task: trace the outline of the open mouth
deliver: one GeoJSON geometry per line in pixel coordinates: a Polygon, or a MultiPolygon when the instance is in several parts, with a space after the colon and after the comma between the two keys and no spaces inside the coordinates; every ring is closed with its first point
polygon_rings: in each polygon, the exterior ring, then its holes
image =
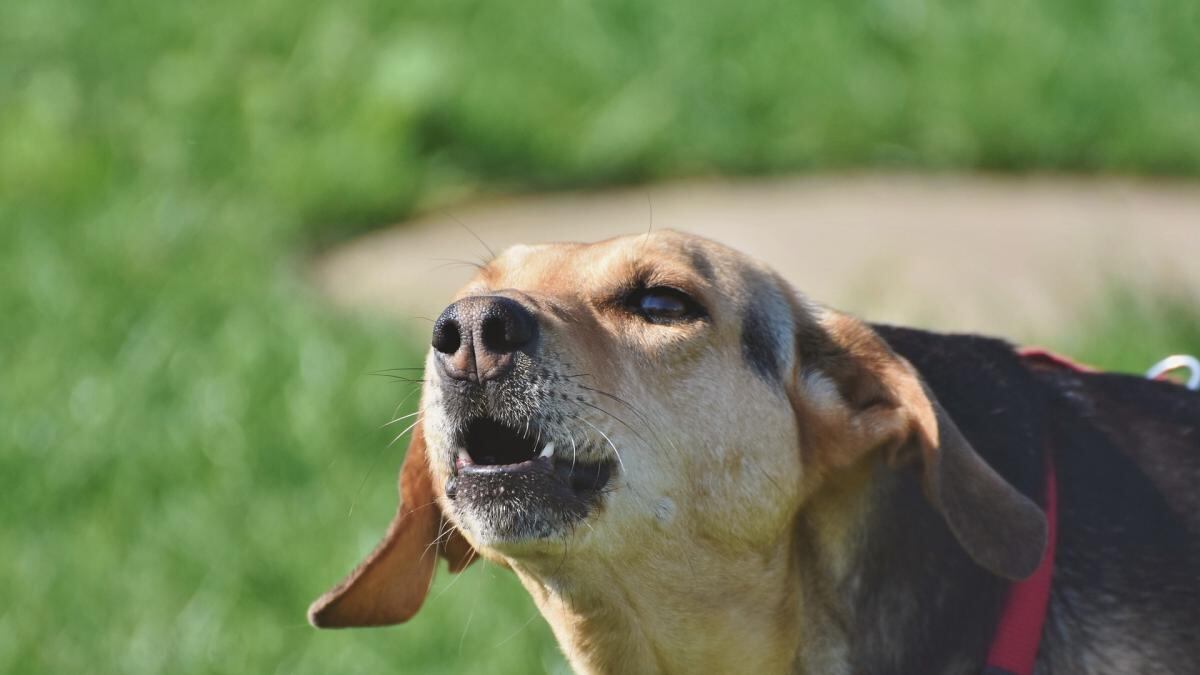
{"type": "Polygon", "coordinates": [[[601,506],[605,489],[615,471],[611,462],[592,448],[576,447],[569,441],[565,445],[538,431],[535,425],[525,428],[514,428],[490,418],[479,418],[469,423],[460,433],[453,471],[446,484],[445,491],[459,517],[474,534],[476,541],[491,545],[555,538],[574,530],[575,525],[601,506]]]}
{"type": "Polygon", "coordinates": [[[455,461],[455,475],[458,479],[494,477],[499,478],[541,475],[557,484],[543,486],[549,491],[555,492],[565,488],[578,495],[601,492],[613,474],[611,461],[585,460],[571,443],[567,447],[532,428],[516,429],[490,418],[478,418],[468,424],[463,435],[455,461]]]}

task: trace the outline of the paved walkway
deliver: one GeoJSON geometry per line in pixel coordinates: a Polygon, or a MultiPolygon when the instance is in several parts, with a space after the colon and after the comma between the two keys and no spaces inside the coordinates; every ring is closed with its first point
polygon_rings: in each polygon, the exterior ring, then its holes
{"type": "MultiPolygon", "coordinates": [[[[1004,335],[1017,340],[1051,336],[1090,303],[1100,302],[1108,282],[1180,286],[1200,300],[1200,184],[1047,177],[1015,178],[865,174],[736,182],[694,181],[593,193],[562,193],[500,199],[451,208],[345,243],[315,262],[313,273],[320,287],[340,304],[412,317],[434,317],[473,270],[445,259],[480,260],[488,253],[458,222],[467,225],[497,251],[512,243],[558,240],[592,240],[654,228],[674,228],[711,237],[765,260],[811,297],[873,320],[1004,335]]],[[[414,330],[428,331],[428,323],[414,321],[414,330]]]]}

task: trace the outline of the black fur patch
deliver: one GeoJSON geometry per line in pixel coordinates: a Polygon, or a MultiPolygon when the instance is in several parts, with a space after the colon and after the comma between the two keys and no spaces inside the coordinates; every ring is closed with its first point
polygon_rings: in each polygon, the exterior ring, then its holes
{"type": "Polygon", "coordinates": [[[742,333],[741,337],[743,357],[753,370],[771,384],[780,384],[782,379],[780,371],[779,356],[782,345],[778,344],[775,331],[773,331],[770,319],[761,302],[755,302],[748,309],[742,320],[742,333]]]}

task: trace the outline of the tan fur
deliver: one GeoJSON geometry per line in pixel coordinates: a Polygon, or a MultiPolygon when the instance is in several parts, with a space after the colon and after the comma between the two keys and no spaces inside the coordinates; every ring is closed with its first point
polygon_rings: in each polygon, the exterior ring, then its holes
{"type": "MultiPolygon", "coordinates": [[[[448,477],[447,462],[429,463],[435,498],[459,532],[481,556],[514,570],[548,620],[573,667],[581,673],[717,673],[840,672],[846,662],[847,640],[831,590],[846,582],[879,457],[894,465],[923,461],[931,498],[964,510],[966,523],[978,505],[938,480],[947,429],[911,367],[893,354],[870,328],[850,317],[815,307],[755,261],[713,242],[669,231],[596,243],[512,247],[489,264],[458,296],[503,293],[531,307],[541,322],[544,366],[559,373],[585,373],[560,393],[585,396],[605,412],[581,408],[580,416],[607,437],[620,453],[621,468],[602,506],[569,535],[516,544],[491,540],[486,523],[456,514],[442,488],[448,477]],[[619,295],[636,279],[681,288],[706,307],[710,321],[666,326],[649,324],[619,307],[619,295]],[[786,299],[785,311],[770,313],[765,330],[788,341],[774,358],[780,370],[778,384],[749,366],[743,354],[743,317],[753,303],[775,296],[786,299]],[[596,395],[593,390],[609,392],[626,403],[596,395]]],[[[442,394],[431,378],[425,389],[423,427],[430,457],[451,456],[448,422],[440,404],[442,394]]],[[[960,445],[948,465],[976,479],[970,446],[960,445]]],[[[1017,569],[1024,563],[993,552],[989,562],[1017,569]]],[[[998,495],[994,475],[977,480],[998,495]]],[[[1035,519],[1018,504],[1007,514],[1035,519]]]]}

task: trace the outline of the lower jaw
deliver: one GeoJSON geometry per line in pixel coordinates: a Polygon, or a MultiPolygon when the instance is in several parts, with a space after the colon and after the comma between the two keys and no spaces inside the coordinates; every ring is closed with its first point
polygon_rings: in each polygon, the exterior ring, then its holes
{"type": "Polygon", "coordinates": [[[575,533],[583,523],[600,505],[600,492],[577,492],[558,480],[551,471],[534,470],[512,474],[497,472],[474,473],[462,471],[455,480],[455,495],[451,502],[456,522],[467,529],[477,544],[499,549],[539,547],[563,541],[575,533]]]}
{"type": "Polygon", "coordinates": [[[454,516],[459,525],[467,530],[473,543],[477,546],[486,548],[507,557],[520,558],[559,551],[573,535],[578,535],[583,518],[572,521],[563,520],[555,514],[527,514],[516,515],[499,512],[480,513],[475,510],[456,507],[454,516]]]}

